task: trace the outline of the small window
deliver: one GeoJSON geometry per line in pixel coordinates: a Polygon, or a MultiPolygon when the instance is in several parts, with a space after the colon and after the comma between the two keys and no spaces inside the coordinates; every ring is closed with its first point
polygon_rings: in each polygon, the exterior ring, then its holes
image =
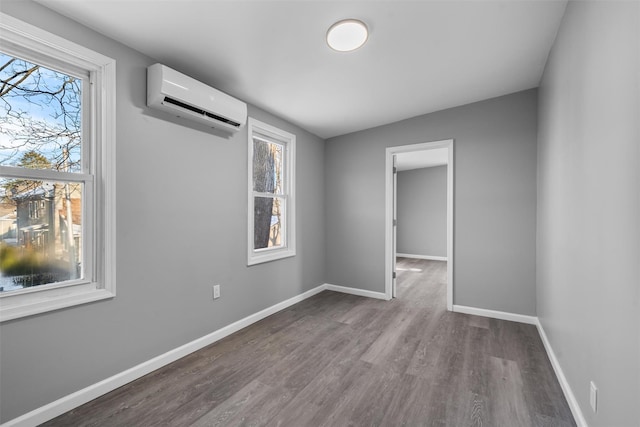
{"type": "Polygon", "coordinates": [[[248,265],[270,261],[295,255],[295,203],[294,199],[295,167],[295,135],[286,132],[254,119],[250,117],[248,129],[248,182],[249,186],[248,213],[248,265]]]}
{"type": "Polygon", "coordinates": [[[0,321],[7,320],[115,296],[115,210],[114,151],[115,61],[6,15],[0,15],[0,188],[0,321]]]}

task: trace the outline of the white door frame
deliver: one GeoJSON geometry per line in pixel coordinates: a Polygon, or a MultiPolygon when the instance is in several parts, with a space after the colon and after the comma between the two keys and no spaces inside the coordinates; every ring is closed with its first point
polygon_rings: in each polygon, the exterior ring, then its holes
{"type": "Polygon", "coordinates": [[[394,204],[395,200],[393,176],[393,159],[396,154],[442,148],[447,148],[448,153],[447,182],[447,310],[452,311],[453,307],[453,286],[454,282],[453,271],[454,260],[453,256],[454,252],[454,223],[453,219],[454,207],[454,139],[444,140],[386,148],[385,171],[385,293],[387,299],[391,299],[393,295],[393,261],[395,257],[393,230],[394,204]]]}

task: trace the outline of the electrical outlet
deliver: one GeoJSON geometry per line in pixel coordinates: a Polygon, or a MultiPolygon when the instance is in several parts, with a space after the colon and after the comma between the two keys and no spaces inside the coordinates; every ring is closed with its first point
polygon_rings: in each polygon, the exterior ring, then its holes
{"type": "Polygon", "coordinates": [[[217,284],[213,286],[213,299],[221,298],[220,297],[220,286],[221,285],[217,284]]]}
{"type": "Polygon", "coordinates": [[[598,390],[596,386],[592,380],[590,383],[590,405],[594,413],[597,412],[597,394],[598,390]]]}

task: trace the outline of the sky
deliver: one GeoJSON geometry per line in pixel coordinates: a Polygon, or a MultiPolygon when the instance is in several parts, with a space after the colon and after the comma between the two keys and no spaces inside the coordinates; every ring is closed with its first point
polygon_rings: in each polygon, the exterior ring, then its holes
{"type": "MultiPolygon", "coordinates": [[[[61,156],[61,146],[67,142],[69,138],[54,136],[53,130],[73,129],[76,133],[80,131],[78,123],[81,112],[79,108],[80,101],[78,92],[67,90],[62,98],[67,112],[67,117],[71,117],[66,126],[60,103],[50,95],[34,95],[28,96],[28,91],[37,88],[56,93],[61,88],[63,79],[69,79],[68,75],[47,68],[41,67],[38,71],[32,74],[18,86],[26,91],[14,89],[0,99],[0,165],[15,166],[25,151],[34,150],[42,154],[55,163],[54,159],[61,156]],[[24,144],[24,136],[33,134],[28,131],[24,124],[17,119],[15,112],[21,112],[23,117],[27,119],[25,123],[32,125],[39,129],[37,135],[42,136],[36,142],[24,144]]],[[[0,72],[0,80],[5,80],[19,70],[29,69],[33,64],[19,58],[0,72]]],[[[74,163],[80,160],[81,151],[79,143],[71,152],[70,161],[74,163]]],[[[0,68],[13,57],[0,51],[0,68]]],[[[80,89],[83,82],[79,81],[80,89]]]]}

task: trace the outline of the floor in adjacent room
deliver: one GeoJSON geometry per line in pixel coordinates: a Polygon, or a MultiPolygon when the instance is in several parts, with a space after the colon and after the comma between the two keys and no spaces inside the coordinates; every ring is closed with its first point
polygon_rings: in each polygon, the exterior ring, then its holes
{"type": "Polygon", "coordinates": [[[224,426],[249,425],[288,426],[514,426],[576,426],[535,326],[446,311],[446,262],[398,258],[398,297],[391,302],[326,291],[273,315],[226,338],[46,423],[50,426],[224,426]]]}

